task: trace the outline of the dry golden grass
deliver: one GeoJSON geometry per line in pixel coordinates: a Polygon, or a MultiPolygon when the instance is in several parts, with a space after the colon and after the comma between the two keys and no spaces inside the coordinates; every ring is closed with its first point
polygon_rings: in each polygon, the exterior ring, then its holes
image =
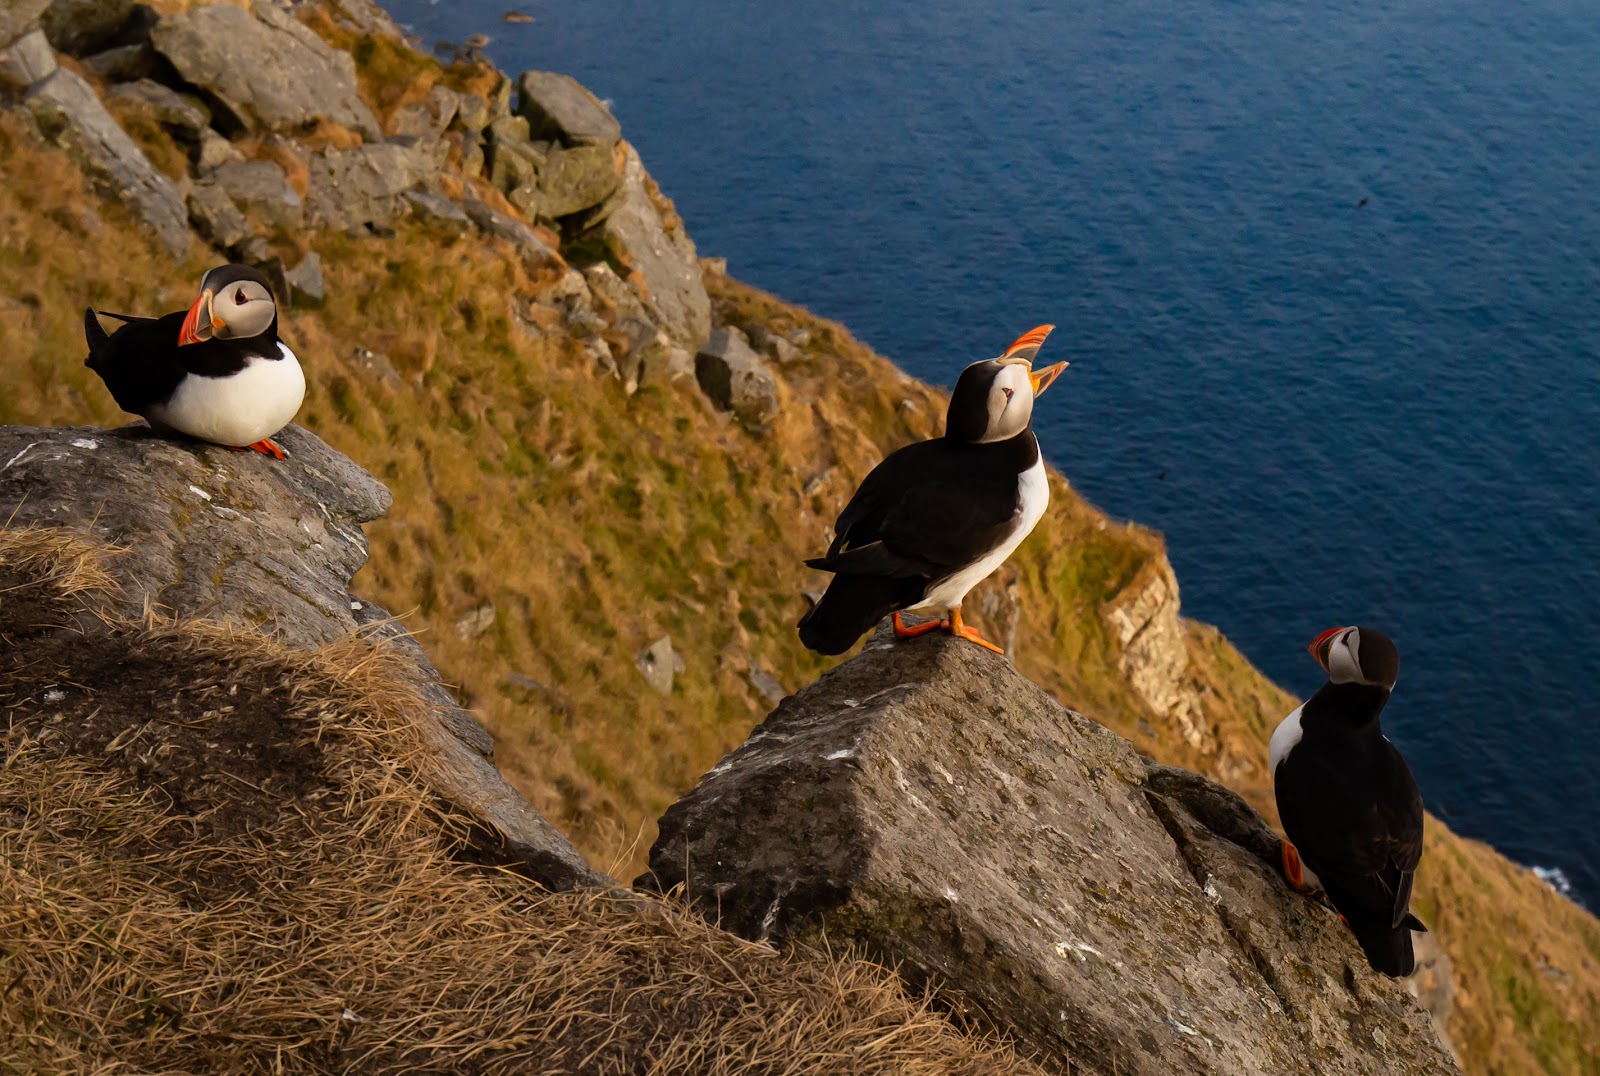
{"type": "Polygon", "coordinates": [[[16,642],[0,656],[0,989],[0,1071],[117,1072],[981,1073],[1034,1071],[1001,1044],[962,1033],[876,964],[809,951],[781,954],[720,932],[667,902],[600,893],[549,895],[514,873],[469,863],[468,824],[427,795],[417,722],[433,719],[403,660],[359,638],[305,654],[224,625],[150,618],[139,624],[106,621],[82,601],[107,579],[64,531],[0,534],[0,625],[16,642]],[[89,615],[94,645],[44,629],[36,611],[47,606],[61,618],[89,615]]]}
{"type": "MultiPolygon", "coordinates": [[[[395,240],[316,237],[330,280],[326,305],[285,315],[284,333],[305,361],[311,388],[300,420],[378,475],[397,495],[391,517],[371,526],[373,560],[357,587],[401,614],[494,735],[506,775],[595,862],[625,876],[640,867],[660,813],[766,712],[746,676],[757,665],[794,690],[827,666],[798,646],[791,627],[822,580],[799,563],[819,551],[842,500],[883,452],[938,428],[944,401],[830,324],[730,280],[710,281],[726,320],[806,327],[814,336],[801,362],[783,370],[782,413],[770,437],[751,436],[706,409],[690,386],[650,386],[631,397],[592,369],[572,335],[525,298],[536,288],[494,243],[446,239],[404,226],[395,240]],[[632,656],[667,632],[688,665],[669,698],[646,689],[632,656]],[[497,610],[488,633],[463,639],[452,625],[485,601],[497,610]]],[[[1019,667],[1066,703],[1096,716],[1156,758],[1220,776],[1273,816],[1264,745],[1273,723],[1294,704],[1210,628],[1189,628],[1189,656],[1220,751],[1194,750],[1168,721],[1154,720],[1119,670],[1104,606],[1162,556],[1159,535],[1109,520],[1057,481],[1048,518],[973,605],[1013,591],[1020,600],[1019,667]]],[[[9,181],[0,190],[0,352],[7,393],[0,395],[0,422],[115,424],[123,419],[80,363],[82,305],[149,313],[187,306],[206,257],[171,266],[117,210],[101,206],[61,155],[37,150],[0,116],[0,152],[9,181]]],[[[1459,995],[1451,1032],[1472,1072],[1586,1072],[1600,1051],[1600,973],[1593,961],[1600,923],[1492,852],[1437,829],[1418,892],[1456,966],[1459,995]]],[[[363,88],[380,112],[442,76],[428,59],[374,44],[364,54],[363,88]]],[[[974,617],[998,637],[1011,630],[1011,607],[1000,601],[995,617],[974,617]]]]}

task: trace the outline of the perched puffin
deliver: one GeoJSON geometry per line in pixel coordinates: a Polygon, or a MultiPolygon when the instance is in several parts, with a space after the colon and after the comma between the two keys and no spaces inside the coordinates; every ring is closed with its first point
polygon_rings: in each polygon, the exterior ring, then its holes
{"type": "Polygon", "coordinates": [[[1350,927],[1374,969],[1389,976],[1411,975],[1415,967],[1411,932],[1428,929],[1409,911],[1414,875],[1422,854],[1423,804],[1407,762],[1381,732],[1379,718],[1396,681],[1400,657],[1390,638],[1371,627],[1338,627],[1321,633],[1307,649],[1328,673],[1328,682],[1310,699],[1283,720],[1271,736],[1269,755],[1279,813],[1288,840],[1282,844],[1283,869],[1290,883],[1302,893],[1322,889],[1350,927]]]}
{"type": "Polygon", "coordinates": [[[89,354],[85,364],[102,378],[120,408],[145,418],[154,428],[171,430],[237,450],[251,449],[282,461],[286,454],[272,439],[296,414],[304,397],[305,377],[293,352],[277,336],[277,309],[267,278],[250,266],[230,264],[211,269],[203,278],[199,296],[187,312],[173,312],[157,319],[107,314],[126,323],[108,337],[93,308],[86,309],[84,325],[89,354]]]}
{"type": "Polygon", "coordinates": [[[963,369],[950,399],[944,436],[906,446],[887,456],[865,479],[835,523],[835,537],[826,555],[806,562],[809,567],[835,573],[825,593],[799,623],[799,637],[806,647],[824,654],[843,653],[886,615],[893,614],[895,635],[905,638],[941,628],[1001,654],[1003,650],[962,622],[961,603],[970,589],[1000,566],[1030,532],[1046,510],[1049,494],[1044,464],[1031,423],[1034,401],[1068,365],[1064,361],[1035,372],[1031,362],[1054,326],[1042,324],[1017,340],[999,357],[976,362],[963,369]],[[948,618],[907,628],[900,618],[900,611],[948,610],[948,618]]]}

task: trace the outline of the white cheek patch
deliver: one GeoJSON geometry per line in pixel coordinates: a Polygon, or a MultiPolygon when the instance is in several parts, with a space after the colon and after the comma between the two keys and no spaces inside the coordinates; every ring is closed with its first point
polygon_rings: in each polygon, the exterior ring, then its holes
{"type": "Polygon", "coordinates": [[[1330,680],[1335,683],[1366,683],[1358,659],[1359,633],[1357,629],[1352,629],[1336,639],[1330,648],[1328,659],[1328,670],[1330,680]]]}

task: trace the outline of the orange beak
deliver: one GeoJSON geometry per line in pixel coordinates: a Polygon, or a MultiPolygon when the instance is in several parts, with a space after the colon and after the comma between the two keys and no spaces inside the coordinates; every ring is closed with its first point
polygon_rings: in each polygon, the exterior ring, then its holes
{"type": "Polygon", "coordinates": [[[1035,397],[1041,395],[1060,375],[1069,363],[1062,361],[1041,370],[1030,370],[1029,377],[1033,387],[1035,397]]]}
{"type": "Polygon", "coordinates": [[[188,312],[182,325],[178,340],[180,346],[198,343],[212,338],[218,329],[226,324],[214,317],[212,307],[213,293],[208,289],[203,291],[188,312]]]}
{"type": "Polygon", "coordinates": [[[1336,627],[1327,630],[1318,635],[1308,646],[1307,650],[1325,671],[1328,667],[1327,662],[1332,640],[1340,633],[1347,629],[1343,627],[1336,627]]]}

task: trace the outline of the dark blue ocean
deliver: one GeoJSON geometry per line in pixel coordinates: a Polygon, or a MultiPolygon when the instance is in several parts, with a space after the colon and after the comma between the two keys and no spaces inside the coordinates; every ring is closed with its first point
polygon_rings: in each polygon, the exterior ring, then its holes
{"type": "Polygon", "coordinates": [[[505,2],[395,0],[389,6],[427,42],[485,31],[501,67],[566,70],[608,100],[706,255],[726,255],[733,274],[840,321],[913,374],[941,384],[1039,321],[1059,325],[1042,357],[1073,365],[1042,405],[1038,428],[1046,453],[1094,504],[1165,532],[1188,614],[1216,624],[1278,683],[1305,694],[1321,681],[1303,646],[1326,626],[1369,622],[1397,639],[1404,669],[1384,724],[1413,765],[1429,805],[1462,833],[1487,839],[1521,863],[1561,869],[1590,906],[1600,906],[1600,283],[1600,8],[1583,0],[1334,0],[1318,4],[1231,0],[935,0],[780,4],[730,0],[531,0],[532,26],[501,23],[505,2]]]}

